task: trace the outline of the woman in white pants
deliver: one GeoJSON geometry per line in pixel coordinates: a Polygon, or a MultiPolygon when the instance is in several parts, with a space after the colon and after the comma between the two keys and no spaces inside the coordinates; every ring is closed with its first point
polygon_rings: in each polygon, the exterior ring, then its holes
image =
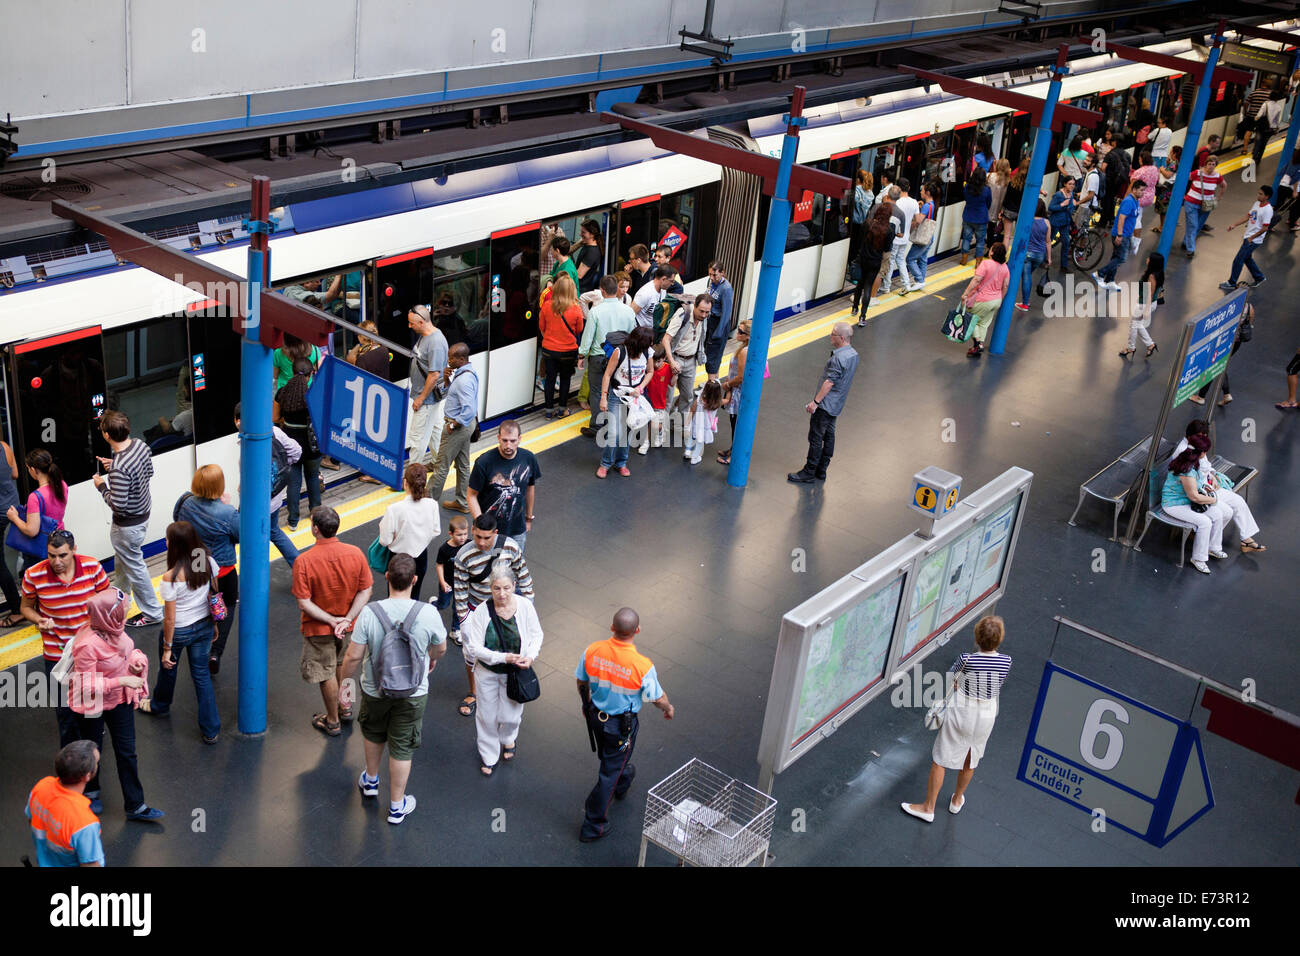
{"type": "Polygon", "coordinates": [[[1132,307],[1129,336],[1127,348],[1119,354],[1122,359],[1134,354],[1137,341],[1140,336],[1146,348],[1146,357],[1149,358],[1158,348],[1147,331],[1159,300],[1163,295],[1164,269],[1164,257],[1158,253],[1152,253],[1148,258],[1146,268],[1139,283],[1137,301],[1132,307]]]}
{"type": "Polygon", "coordinates": [[[499,760],[513,760],[524,707],[507,696],[507,677],[513,667],[529,668],[540,651],[543,639],[542,629],[532,601],[515,593],[516,580],[508,561],[495,562],[488,576],[492,599],[478,606],[462,624],[461,631],[467,655],[475,661],[476,715],[477,745],[483,776],[491,776],[499,760]]]}
{"type": "MultiPolygon", "coordinates": [[[[1263,552],[1268,549],[1253,538],[1260,530],[1245,499],[1233,490],[1232,482],[1224,475],[1215,471],[1207,453],[1202,453],[1197,465],[1200,478],[1200,487],[1209,489],[1215,496],[1221,507],[1226,508],[1230,513],[1230,520],[1235,524],[1240,538],[1240,546],[1243,553],[1263,552]]],[[[1180,454],[1189,447],[1189,439],[1194,435],[1202,435],[1210,443],[1208,421],[1194,420],[1188,424],[1185,437],[1175,449],[1174,455],[1180,454]]],[[[1213,450],[1211,444],[1206,452],[1213,450]]]]}
{"type": "Polygon", "coordinates": [[[1000,689],[1012,665],[1011,657],[998,651],[1006,634],[1003,619],[991,615],[980,618],[975,627],[976,653],[961,654],[948,673],[953,675],[953,696],[933,747],[926,799],[922,804],[901,804],[903,812],[929,823],[933,822],[938,797],[948,768],[957,771],[957,784],[948,806],[950,813],[957,814],[964,808],[964,794],[983,755],[997,715],[1000,689]]]}
{"type": "Polygon", "coordinates": [[[1202,492],[1198,461],[1210,445],[1208,438],[1198,434],[1189,438],[1189,447],[1171,460],[1162,493],[1162,507],[1167,515],[1193,525],[1195,529],[1191,564],[1199,573],[1210,574],[1207,558],[1222,559],[1228,557],[1222,549],[1223,528],[1233,513],[1212,495],[1202,492]],[[1194,504],[1205,505],[1202,512],[1193,508],[1194,504]]]}

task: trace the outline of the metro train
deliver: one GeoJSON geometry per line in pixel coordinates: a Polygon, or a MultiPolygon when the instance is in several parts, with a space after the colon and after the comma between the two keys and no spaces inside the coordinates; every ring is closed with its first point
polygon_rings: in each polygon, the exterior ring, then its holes
{"type": "MultiPolygon", "coordinates": [[[[595,219],[605,236],[605,270],[621,268],[632,244],[670,244],[689,293],[703,288],[710,258],[729,264],[740,315],[753,300],[767,200],[751,177],[663,151],[642,140],[306,202],[274,210],[281,221],[271,243],[272,285],[330,298],[325,307],[356,322],[368,318],[393,342],[409,342],[405,316],[411,305],[444,303],[440,315],[464,334],[480,379],[480,417],[486,421],[534,405],[538,344],[533,296],[543,230],[557,225],[574,240],[581,220],[595,219]]],[[[12,288],[0,296],[4,431],[19,457],[35,446],[52,450],[72,489],[65,521],[86,553],[110,558],[109,511],[92,485],[96,456],[108,454],[95,422],[110,407],[127,412],[138,437],[148,428],[155,469],[146,553],[157,553],[175,501],[199,464],[222,464],[234,493],[238,442],[231,413],[239,392],[239,342],[227,315],[202,294],[119,261],[101,244],[82,248],[76,261],[47,256],[0,260],[0,274],[12,288]]],[[[933,257],[945,256],[959,243],[964,173],[977,132],[987,133],[997,154],[1016,161],[1030,144],[1029,117],[997,106],[918,88],[808,110],[798,161],[851,178],[860,166],[912,180],[945,180],[933,257]]],[[[1185,74],[1099,55],[1072,60],[1061,99],[1103,113],[1105,124],[1122,134],[1144,100],[1171,119],[1175,144],[1182,143],[1193,92],[1185,74]]],[[[778,295],[778,309],[786,313],[844,292],[849,240],[846,197],[807,195],[796,207],[778,295]]],[[[176,231],[172,242],[232,272],[245,274],[246,238],[237,216],[176,231]]],[[[714,137],[774,155],[782,142],[780,116],[709,130],[714,137]]],[[[1215,91],[1204,130],[1231,139],[1244,89],[1222,83],[1215,91]]],[[[1046,74],[999,78],[1025,94],[1045,95],[1046,74]]],[[[1152,47],[1193,60],[1199,55],[1186,40],[1152,47]]],[[[331,346],[340,356],[352,345],[351,334],[339,331],[331,346]]],[[[407,378],[407,362],[400,357],[391,364],[395,382],[407,378]]],[[[1054,136],[1053,157],[1075,129],[1054,136]]],[[[1050,162],[1044,189],[1053,190],[1056,174],[1050,162]]]]}

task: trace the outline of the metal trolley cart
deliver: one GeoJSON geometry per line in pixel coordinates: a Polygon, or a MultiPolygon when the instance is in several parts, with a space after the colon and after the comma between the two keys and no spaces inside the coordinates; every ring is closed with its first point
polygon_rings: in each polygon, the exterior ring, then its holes
{"type": "Polygon", "coordinates": [[[638,866],[644,866],[648,844],[652,843],[678,858],[678,865],[744,867],[757,860],[765,867],[777,802],[769,796],[726,775],[696,758],[649,789],[638,866]]]}

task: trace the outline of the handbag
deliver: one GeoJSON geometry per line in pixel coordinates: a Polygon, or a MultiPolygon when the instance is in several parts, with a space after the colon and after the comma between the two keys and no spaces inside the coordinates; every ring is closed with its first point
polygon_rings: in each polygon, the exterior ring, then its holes
{"type": "Polygon", "coordinates": [[[215,587],[215,580],[208,596],[209,605],[213,619],[218,622],[225,620],[228,615],[228,608],[221,593],[215,587]]]}
{"type": "MultiPolygon", "coordinates": [[[[943,701],[929,708],[924,718],[924,725],[926,729],[936,731],[940,728],[946,718],[946,714],[956,690],[956,679],[954,685],[945,697],[943,701]]],[[[966,661],[958,671],[958,676],[965,671],[966,661]]]]}
{"type": "Polygon", "coordinates": [[[958,307],[949,312],[941,327],[941,333],[951,341],[958,342],[966,342],[971,338],[976,323],[974,314],[966,309],[960,303],[958,307]]]}
{"type": "Polygon", "coordinates": [[[367,557],[369,566],[373,571],[386,572],[392,556],[391,550],[380,542],[377,536],[367,548],[367,557]]]}
{"type": "Polygon", "coordinates": [[[38,489],[35,495],[37,500],[40,517],[38,533],[30,538],[16,526],[11,523],[5,539],[5,544],[22,553],[40,560],[46,558],[48,537],[58,526],[58,521],[44,514],[44,500],[38,489]]]}
{"type": "Polygon", "coordinates": [[[927,218],[913,227],[911,239],[914,245],[919,245],[928,247],[934,236],[937,226],[937,220],[929,218],[927,218]]]}
{"type": "Polygon", "coordinates": [[[66,683],[72,671],[74,646],[77,636],[75,633],[65,644],[60,659],[51,670],[51,677],[56,683],[61,685],[66,683]]]}
{"type": "MultiPolygon", "coordinates": [[[[507,697],[514,702],[523,704],[540,698],[540,683],[533,667],[521,667],[513,664],[507,675],[506,687],[507,697]]],[[[499,636],[501,632],[498,626],[499,620],[493,601],[489,598],[487,602],[488,613],[499,636]]]]}

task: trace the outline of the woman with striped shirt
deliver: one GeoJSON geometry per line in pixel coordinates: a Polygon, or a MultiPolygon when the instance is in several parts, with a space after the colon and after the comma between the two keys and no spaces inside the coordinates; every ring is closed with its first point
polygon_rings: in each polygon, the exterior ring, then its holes
{"type": "Polygon", "coordinates": [[[997,651],[1005,635],[1003,619],[990,615],[982,618],[975,626],[976,653],[962,654],[949,670],[954,676],[955,692],[933,747],[926,802],[919,804],[902,803],[903,812],[928,822],[933,822],[936,803],[947,769],[958,770],[957,784],[948,808],[951,814],[959,813],[964,806],[964,793],[983,754],[997,714],[1000,689],[1011,668],[1012,658],[997,651]]]}

